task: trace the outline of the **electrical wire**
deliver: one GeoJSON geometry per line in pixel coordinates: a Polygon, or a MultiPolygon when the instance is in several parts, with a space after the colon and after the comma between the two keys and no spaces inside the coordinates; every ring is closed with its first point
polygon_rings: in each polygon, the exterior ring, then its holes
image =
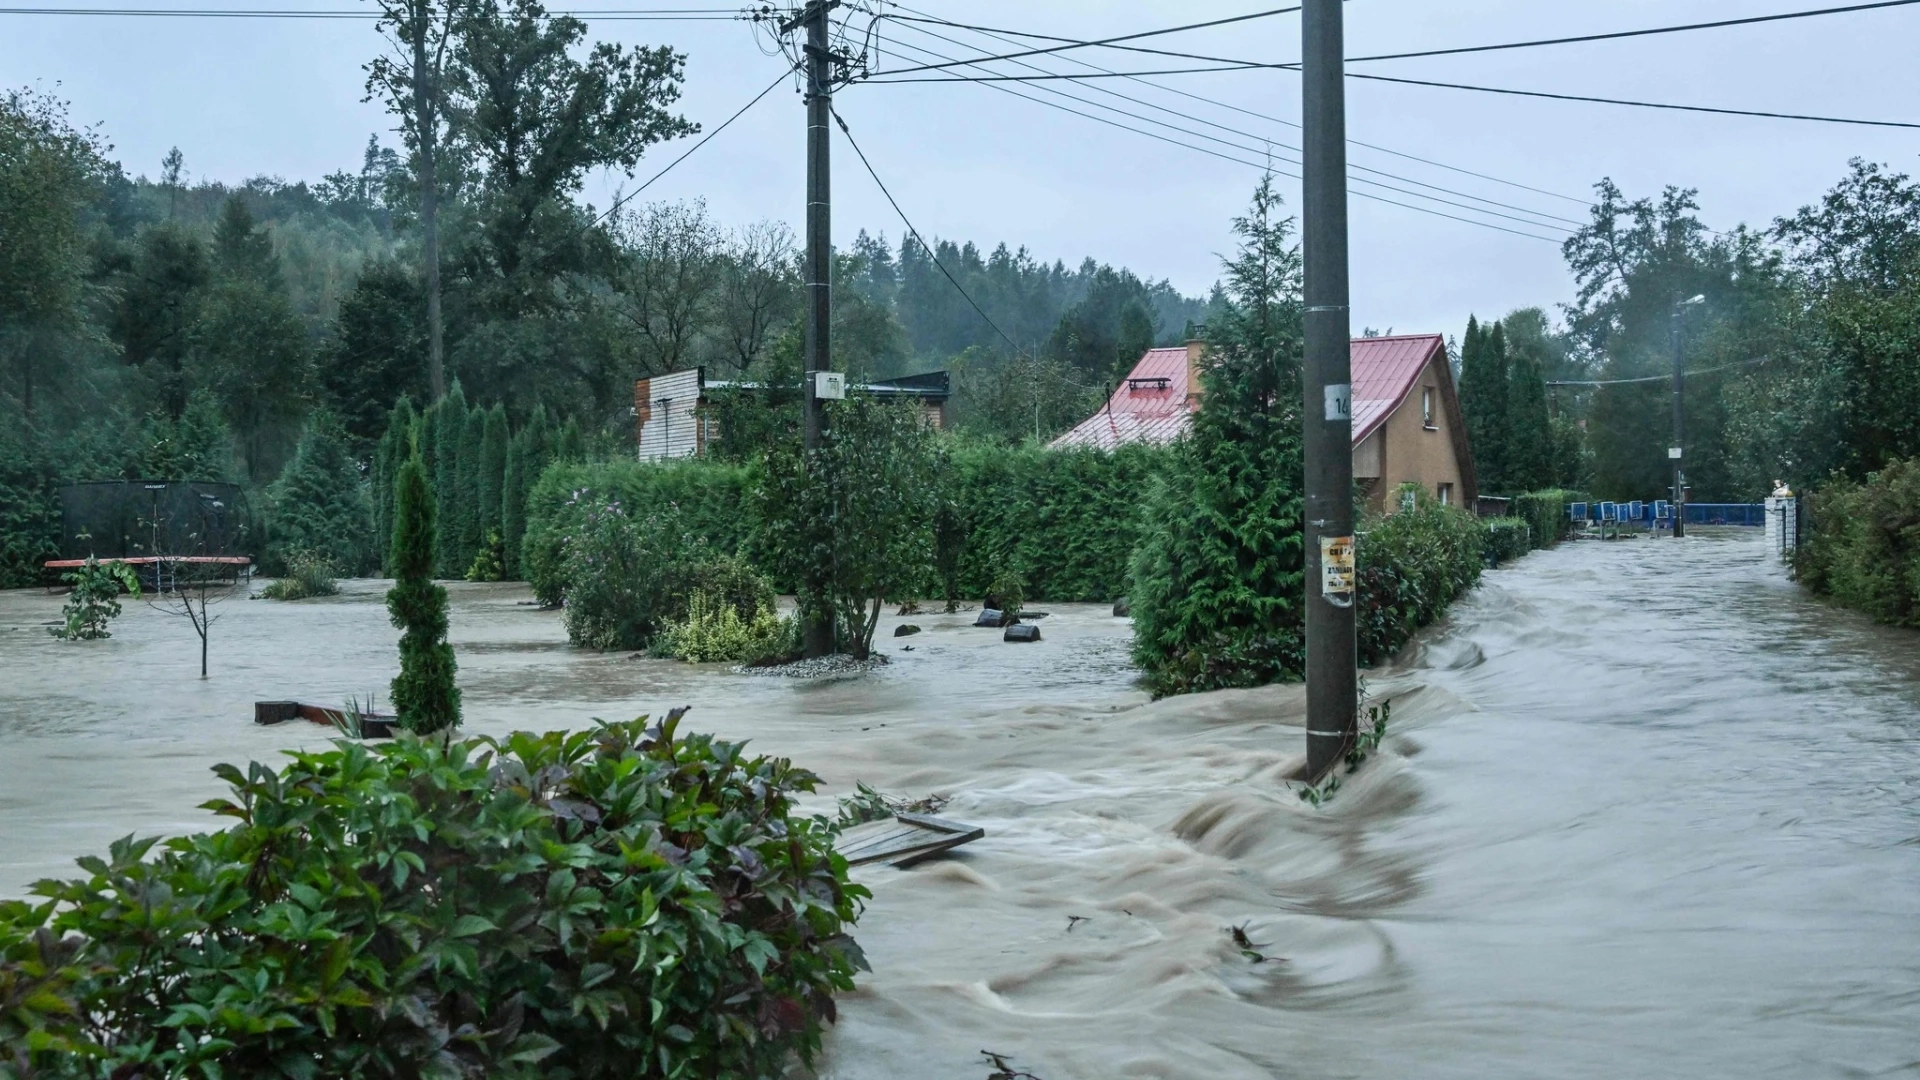
{"type": "MultiPolygon", "coordinates": [[[[1276,146],[1296,154],[1302,153],[1299,147],[1281,143],[1195,115],[1099,86],[1091,86],[1087,89],[1256,142],[1264,147],[1246,146],[1045,87],[1043,91],[1146,122],[1253,153],[1269,152],[1276,146]]],[[[1584,227],[1586,222],[1480,196],[1359,164],[1350,164],[1351,169],[1528,215],[1530,218],[1517,218],[1492,211],[1483,212],[1542,227],[1559,229],[1565,226],[1584,227]],[[1536,222],[1532,218],[1547,219],[1536,222]]],[[[1355,178],[1354,182],[1373,184],[1384,189],[1470,210],[1478,208],[1362,178],[1355,178]]],[[[914,25],[911,30],[958,47],[978,50],[977,46],[914,25]]],[[[1012,61],[1020,66],[1038,71],[1047,70],[1025,61],[1012,61]]]]}
{"type": "MultiPolygon", "coordinates": [[[[1352,79],[1515,96],[1675,111],[1903,129],[1920,129],[1920,123],[1903,122],[1688,105],[1525,90],[1376,75],[1349,71],[1343,74],[1352,79]]],[[[1218,66],[1161,70],[1150,74],[1201,73],[1220,71],[1262,69],[1299,71],[1297,63],[1262,63],[1198,54],[1176,54],[1218,66]]],[[[904,83],[931,83],[961,81],[999,82],[1023,82],[1046,81],[1038,76],[1001,75],[989,78],[960,80],[949,76],[917,77],[895,79],[876,77],[862,80],[870,84],[904,83]]]]}
{"type": "Polygon", "coordinates": [[[999,326],[972,297],[940,260],[935,250],[924,238],[904,212],[851,133],[849,126],[830,104],[829,110],[865,169],[900,218],[903,224],[940,272],[985,322],[1018,354],[1023,352],[1018,343],[999,326]]]}
{"type": "Polygon", "coordinates": [[[1587,103],[1593,103],[1653,109],[1849,125],[1907,129],[1920,129],[1920,123],[1862,119],[1653,102],[1482,86],[1384,76],[1349,72],[1347,78],[1409,85],[1587,103]]]}
{"type": "MultiPolygon", "coordinates": [[[[1251,117],[1298,130],[1302,125],[1295,121],[1277,117],[1139,77],[1142,73],[1117,72],[1077,57],[1061,57],[1099,73],[1104,77],[1122,77],[1162,91],[1251,117]]],[[[1591,201],[1584,197],[1571,196],[1355,139],[1349,138],[1348,144],[1484,180],[1586,206],[1591,201]]],[[[1006,35],[1046,40],[1072,40],[1028,32],[1005,30],[955,23],[903,5],[897,5],[918,18],[910,20],[898,15],[888,16],[897,20],[925,22],[973,31],[1010,45],[1023,44],[1006,35]]],[[[1219,70],[1242,70],[1236,64],[1219,70]]]]}
{"type": "MultiPolygon", "coordinates": [[[[1109,46],[1117,43],[1255,20],[1300,11],[1297,5],[1226,18],[1091,41],[1072,41],[1064,44],[985,58],[991,60],[1005,60],[1056,53],[1081,48],[1109,46]]],[[[900,74],[924,71],[934,71],[956,66],[956,62],[898,69],[888,74],[900,74]]]]}
{"type": "MultiPolygon", "coordinates": [[[[1643,377],[1609,380],[1574,380],[1548,381],[1543,384],[1549,387],[1596,387],[1670,381],[1673,376],[1669,373],[1643,377]]],[[[1761,357],[1755,359],[1703,369],[1682,371],[1683,376],[1702,375],[1752,366],[1768,362],[1771,357],[1761,357]]]]}
{"type": "Polygon", "coordinates": [[[1464,54],[1612,40],[1765,23],[1912,5],[1920,0],[1879,0],[1874,2],[1826,8],[1652,28],[1515,42],[1438,49],[1347,58],[1345,62],[1353,63],[1464,54]]]}
{"type": "MultiPolygon", "coordinates": [[[[333,20],[374,21],[384,18],[382,12],[317,9],[196,9],[93,8],[0,7],[0,15],[66,15],[73,16],[333,20]]],[[[579,9],[555,10],[549,14],[608,21],[737,21],[743,17],[734,9],[707,8],[703,9],[579,9]]]]}
{"type": "MultiPolygon", "coordinates": [[[[1256,162],[1136,127],[1108,118],[1020,92],[1000,84],[988,83],[988,87],[1046,107],[1053,108],[1107,125],[1241,165],[1297,180],[1301,180],[1300,174],[1273,168],[1272,161],[1256,162]]],[[[1365,191],[1351,191],[1353,196],[1486,228],[1560,245],[1565,237],[1546,236],[1393,199],[1365,191]]],[[[904,47],[926,55],[941,55],[910,45],[904,47]]],[[[951,78],[944,81],[973,81],[963,77],[951,78]]],[[[1527,222],[1535,227],[1544,228],[1551,227],[1540,223],[1527,222]]],[[[1468,209],[1480,213],[1493,213],[1473,207],[1468,209]]],[[[1432,199],[1433,197],[1413,193],[1418,197],[1432,199]]]]}

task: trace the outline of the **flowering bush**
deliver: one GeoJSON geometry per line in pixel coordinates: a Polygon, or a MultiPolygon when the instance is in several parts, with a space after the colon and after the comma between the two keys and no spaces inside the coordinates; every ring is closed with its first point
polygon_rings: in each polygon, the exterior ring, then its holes
{"type": "Polygon", "coordinates": [[[0,901],[0,1076],[48,1078],[493,1078],[499,1080],[701,1077],[740,1080],[781,1075],[794,1057],[809,1062],[863,958],[847,933],[868,891],[850,883],[825,821],[794,814],[791,797],[816,787],[812,773],[707,737],[677,735],[678,711],[650,729],[644,719],[576,732],[450,742],[404,738],[375,749],[348,742],[322,753],[296,753],[284,768],[218,766],[233,795],[206,805],[235,824],[218,833],[114,843],[107,857],[80,859],[86,877],[37,883],[32,901],[0,901]]]}

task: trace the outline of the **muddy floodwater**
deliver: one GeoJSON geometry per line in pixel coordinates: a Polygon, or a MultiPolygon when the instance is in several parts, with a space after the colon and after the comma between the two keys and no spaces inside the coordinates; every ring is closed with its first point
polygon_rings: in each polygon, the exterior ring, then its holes
{"type": "MultiPolygon", "coordinates": [[[[894,793],[950,795],[946,816],[984,826],[987,837],[942,862],[858,872],[876,893],[856,932],[876,969],[845,1002],[819,1075],[850,1080],[982,1080],[989,1049],[1044,1080],[1308,1077],[1858,1077],[1920,1074],[1920,635],[1878,628],[1798,593],[1751,532],[1673,541],[1568,544],[1501,569],[1369,688],[1393,701],[1393,730],[1383,753],[1322,809],[1306,807],[1283,781],[1303,743],[1298,689],[1279,688],[1151,702],[1131,684],[1127,623],[1094,606],[1052,606],[1039,645],[1008,645],[962,616],[914,616],[926,633],[882,643],[894,663],[867,677],[811,683],[566,649],[561,624],[517,587],[453,585],[453,631],[470,729],[551,728],[693,704],[688,723],[801,761],[843,794],[858,780],[894,793]],[[1242,955],[1228,928],[1241,926],[1266,963],[1242,955]]],[[[212,679],[198,680],[196,644],[186,623],[132,603],[109,642],[63,645],[45,635],[61,600],[31,591],[0,597],[0,897],[123,835],[207,827],[195,804],[218,790],[206,766],[324,742],[321,728],[250,724],[253,700],[383,695],[395,656],[377,582],[363,582],[334,599],[294,604],[230,601],[213,629],[212,679]]]]}

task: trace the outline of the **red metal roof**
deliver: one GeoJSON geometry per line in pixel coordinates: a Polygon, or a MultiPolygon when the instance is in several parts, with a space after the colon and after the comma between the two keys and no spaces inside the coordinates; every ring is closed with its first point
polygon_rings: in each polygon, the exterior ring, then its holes
{"type": "Polygon", "coordinates": [[[1083,446],[1109,450],[1126,443],[1169,443],[1187,432],[1192,411],[1198,407],[1198,396],[1189,394],[1188,355],[1185,347],[1149,349],[1124,381],[1118,386],[1103,409],[1051,443],[1052,448],[1083,446]]]}
{"type": "MultiPolygon", "coordinates": [[[[1186,433],[1201,397],[1189,393],[1186,348],[1149,349],[1103,409],[1051,443],[1051,447],[1087,446],[1106,449],[1133,442],[1168,443],[1186,433]]],[[[1351,344],[1353,444],[1357,444],[1377,429],[1407,396],[1430,361],[1445,349],[1441,335],[1405,335],[1354,339],[1351,344]]]]}
{"type": "Polygon", "coordinates": [[[1445,349],[1441,335],[1406,335],[1354,339],[1351,343],[1352,398],[1352,442],[1357,445],[1381,425],[1408,395],[1431,360],[1445,349]]]}

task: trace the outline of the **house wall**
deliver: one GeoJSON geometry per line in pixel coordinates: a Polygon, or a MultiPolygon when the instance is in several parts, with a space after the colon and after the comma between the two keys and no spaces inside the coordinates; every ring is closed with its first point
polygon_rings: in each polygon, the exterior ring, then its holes
{"type": "Polygon", "coordinates": [[[1368,441],[1381,437],[1379,479],[1369,490],[1369,499],[1375,510],[1392,509],[1385,505],[1387,495],[1406,482],[1417,483],[1428,495],[1438,496],[1441,484],[1451,485],[1450,502],[1459,507],[1467,497],[1454,436],[1459,426],[1452,415],[1452,395],[1443,391],[1445,375],[1435,369],[1446,361],[1444,352],[1436,353],[1401,403],[1368,441]],[[1427,393],[1431,393],[1432,413],[1430,423],[1423,418],[1423,395],[1427,393]]]}

